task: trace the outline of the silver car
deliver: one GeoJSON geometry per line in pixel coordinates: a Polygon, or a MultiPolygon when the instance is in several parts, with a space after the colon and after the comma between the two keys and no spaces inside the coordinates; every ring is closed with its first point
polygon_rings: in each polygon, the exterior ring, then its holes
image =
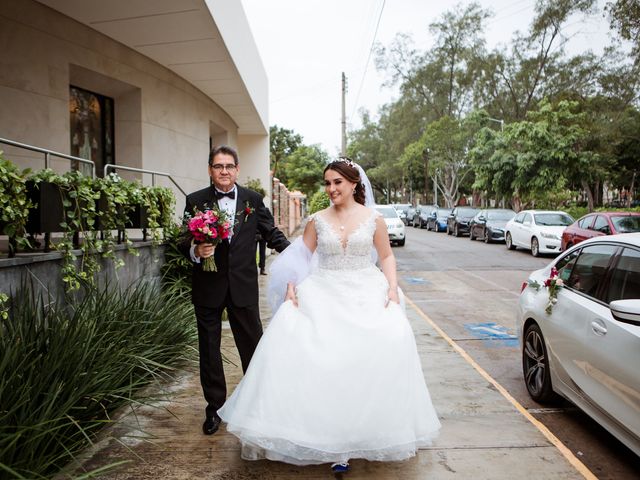
{"type": "Polygon", "coordinates": [[[518,308],[518,335],[521,345],[524,380],[530,396],[540,403],[550,402],[559,394],[574,403],[640,456],[640,232],[588,239],[569,249],[543,269],[533,272],[523,285],[518,308]]]}

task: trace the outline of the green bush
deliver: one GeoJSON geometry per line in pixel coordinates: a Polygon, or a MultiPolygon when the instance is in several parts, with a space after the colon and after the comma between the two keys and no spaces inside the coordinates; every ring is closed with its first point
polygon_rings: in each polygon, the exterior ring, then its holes
{"type": "Polygon", "coordinates": [[[122,291],[107,287],[91,290],[79,301],[68,300],[66,306],[36,297],[27,289],[14,297],[14,301],[8,304],[8,315],[0,315],[0,478],[44,478],[55,474],[92,441],[98,430],[110,421],[111,412],[138,397],[140,388],[165,376],[175,366],[194,358],[192,346],[197,337],[191,304],[174,290],[163,290],[148,283],[140,283],[122,291]]]}
{"type": "Polygon", "coordinates": [[[309,206],[309,213],[311,214],[329,207],[330,203],[329,197],[325,191],[321,190],[315,193],[311,198],[309,206]]]}

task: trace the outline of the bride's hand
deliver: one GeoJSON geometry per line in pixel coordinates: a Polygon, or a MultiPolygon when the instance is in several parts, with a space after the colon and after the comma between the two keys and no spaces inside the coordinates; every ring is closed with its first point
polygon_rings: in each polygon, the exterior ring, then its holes
{"type": "Polygon", "coordinates": [[[285,297],[285,301],[291,300],[294,305],[294,306],[298,307],[298,303],[297,298],[295,291],[295,287],[294,287],[293,283],[288,283],[287,288],[287,292],[285,297]]]}
{"type": "Polygon", "coordinates": [[[388,300],[385,306],[387,308],[390,302],[394,302],[399,305],[400,301],[399,296],[397,288],[390,288],[388,291],[388,300]]]}

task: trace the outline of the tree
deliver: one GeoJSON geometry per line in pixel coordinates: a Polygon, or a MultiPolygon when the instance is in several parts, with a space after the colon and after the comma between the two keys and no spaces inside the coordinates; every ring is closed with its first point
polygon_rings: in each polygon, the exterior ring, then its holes
{"type": "Polygon", "coordinates": [[[563,46],[567,39],[562,34],[563,27],[571,15],[579,12],[592,13],[594,0],[543,0],[536,3],[536,15],[527,34],[516,33],[509,52],[506,48],[497,48],[480,60],[482,74],[476,85],[475,95],[477,108],[484,108],[493,116],[508,121],[517,121],[524,120],[528,111],[535,108],[544,97],[555,101],[562,93],[569,91],[585,95],[592,93],[597,77],[599,60],[591,54],[580,55],[567,60],[564,56],[563,46]]]}
{"type": "Polygon", "coordinates": [[[299,147],[289,156],[284,168],[288,179],[287,187],[291,190],[299,190],[304,193],[310,198],[321,186],[323,182],[323,172],[328,162],[330,156],[317,145],[299,147]]]}
{"type": "Polygon", "coordinates": [[[621,37],[632,42],[632,53],[635,58],[636,65],[640,64],[640,0],[617,0],[614,2],[609,2],[606,7],[610,17],[611,28],[617,30],[621,37]]]}
{"type": "Polygon", "coordinates": [[[273,176],[279,179],[283,184],[287,185],[286,169],[282,167],[288,158],[296,149],[302,145],[303,139],[301,135],[295,134],[293,130],[285,129],[274,125],[270,127],[270,166],[273,176]]]}

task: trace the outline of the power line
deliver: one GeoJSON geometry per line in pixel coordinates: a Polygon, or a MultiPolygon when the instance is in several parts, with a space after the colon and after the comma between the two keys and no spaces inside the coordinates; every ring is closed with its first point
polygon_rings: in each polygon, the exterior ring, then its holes
{"type": "Polygon", "coordinates": [[[383,0],[376,26],[374,34],[367,59],[358,91],[354,105],[354,107],[350,118],[353,118],[358,105],[359,98],[364,82],[366,75],[369,62],[372,54],[380,23],[383,12],[385,6],[386,0],[383,0]]]}

